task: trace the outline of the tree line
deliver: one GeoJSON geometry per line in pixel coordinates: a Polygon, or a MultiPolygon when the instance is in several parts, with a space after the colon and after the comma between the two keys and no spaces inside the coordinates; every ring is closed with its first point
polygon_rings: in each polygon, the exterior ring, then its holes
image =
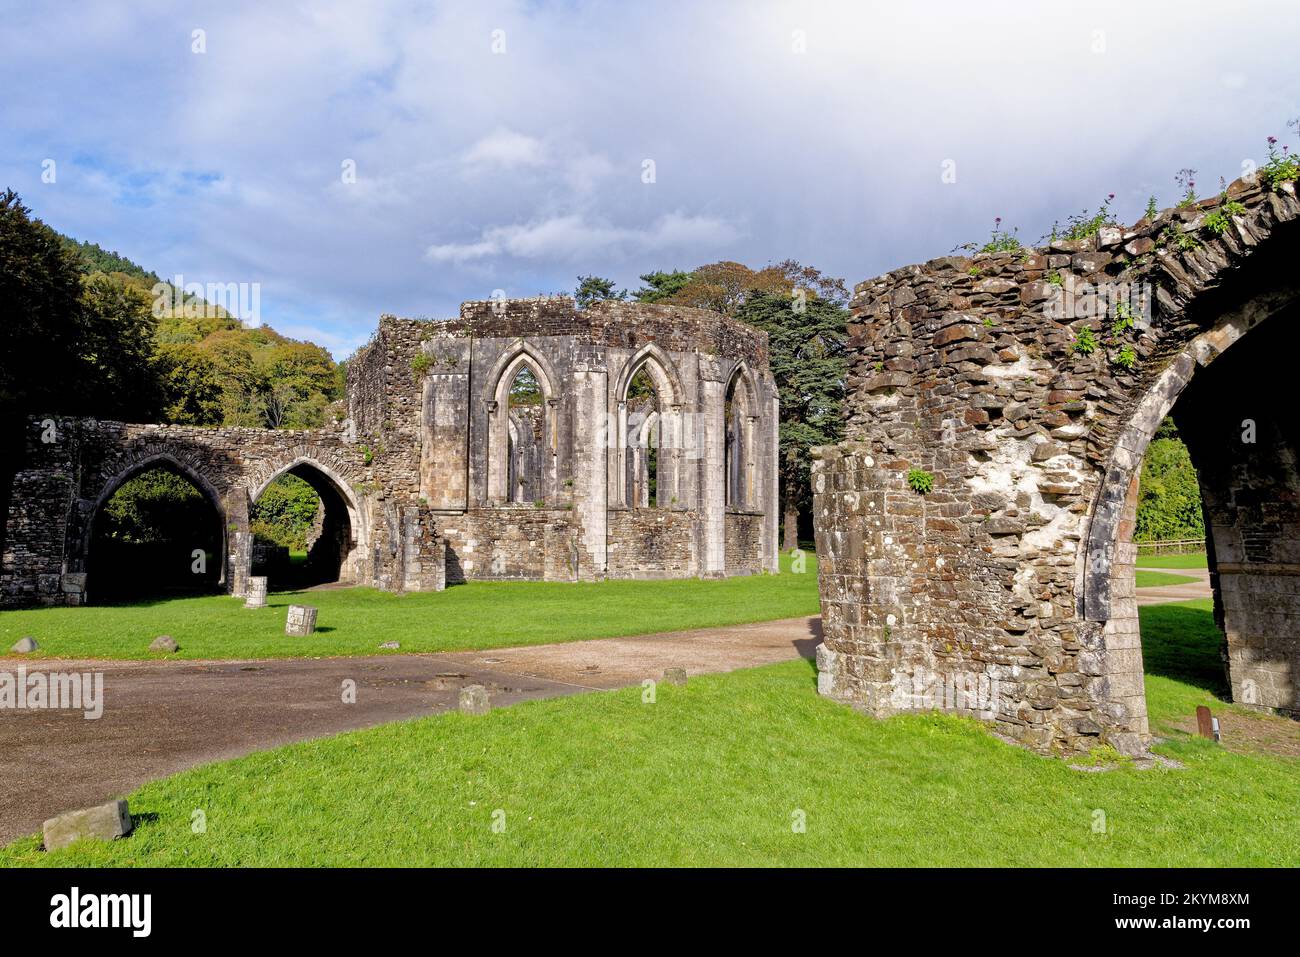
{"type": "Polygon", "coordinates": [[[266,325],[251,329],[221,307],[191,296],[176,297],[160,277],[113,252],[62,235],[34,217],[14,191],[0,195],[0,306],[5,314],[0,330],[0,414],[11,421],[28,414],[48,413],[185,424],[309,428],[326,424],[330,404],[343,396],[343,371],[322,346],[287,338],[266,325]]]}

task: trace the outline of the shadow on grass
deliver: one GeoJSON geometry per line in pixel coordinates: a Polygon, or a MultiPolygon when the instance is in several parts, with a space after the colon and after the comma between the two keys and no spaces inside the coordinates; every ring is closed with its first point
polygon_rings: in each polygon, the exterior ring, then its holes
{"type": "Polygon", "coordinates": [[[215,587],[160,589],[154,591],[131,594],[113,593],[103,596],[92,592],[86,605],[90,607],[103,608],[149,608],[166,604],[179,600],[194,598],[202,598],[226,595],[224,591],[215,587]]]}
{"type": "Polygon", "coordinates": [[[1222,653],[1224,637],[1215,624],[1212,611],[1203,603],[1192,604],[1169,604],[1148,606],[1139,610],[1144,669],[1147,674],[1164,676],[1205,690],[1219,697],[1226,697],[1229,693],[1222,653]]]}
{"type": "Polygon", "coordinates": [[[820,616],[810,618],[808,625],[808,637],[794,640],[793,645],[801,658],[808,666],[814,688],[817,684],[816,648],[823,642],[823,624],[820,616]]]}

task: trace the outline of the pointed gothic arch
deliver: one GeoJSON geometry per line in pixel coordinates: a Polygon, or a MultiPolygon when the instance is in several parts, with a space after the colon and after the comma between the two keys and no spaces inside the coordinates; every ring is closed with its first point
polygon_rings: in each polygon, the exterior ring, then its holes
{"type": "Polygon", "coordinates": [[[759,410],[758,393],[747,365],[742,361],[737,364],[730,377],[724,395],[725,425],[724,468],[725,501],[729,508],[748,511],[755,507],[758,498],[757,479],[757,453],[759,410]]]}
{"type": "Polygon", "coordinates": [[[681,472],[684,446],[682,409],[685,393],[680,377],[670,357],[653,342],[640,348],[623,366],[613,388],[614,419],[617,438],[613,474],[613,503],[619,507],[680,507],[685,505],[681,472]],[[648,411],[629,408],[629,394],[634,380],[642,372],[649,378],[655,394],[654,407],[648,411]]]}
{"type": "MultiPolygon", "coordinates": [[[[321,503],[319,535],[309,544],[306,575],[312,584],[358,581],[370,537],[366,513],[361,507],[355,492],[341,473],[321,458],[301,453],[279,464],[258,477],[248,493],[250,511],[273,481],[289,473],[306,481],[315,492],[321,503]]],[[[242,559],[251,564],[251,549],[242,559]]]]}
{"type": "Polygon", "coordinates": [[[489,502],[497,504],[519,504],[525,501],[552,502],[556,495],[559,444],[557,375],[551,364],[541,352],[520,338],[510,345],[496,361],[488,377],[491,398],[487,403],[487,495],[489,502]],[[511,416],[511,390],[519,374],[525,369],[534,377],[541,395],[536,414],[511,416]],[[524,444],[525,433],[531,434],[528,443],[524,444]]]}
{"type": "Polygon", "coordinates": [[[97,579],[102,577],[105,570],[100,562],[105,558],[95,546],[97,534],[102,525],[104,508],[122,487],[131,480],[156,469],[162,469],[177,475],[198,491],[211,510],[211,526],[207,533],[196,533],[195,542],[209,538],[215,547],[210,563],[205,559],[204,566],[211,568],[211,579],[215,585],[224,585],[227,581],[227,557],[229,550],[227,531],[227,515],[223,498],[211,481],[187,461],[187,455],[171,451],[149,450],[132,457],[126,466],[120,468],[104,482],[98,494],[90,504],[80,529],[70,525],[68,531],[75,540],[68,542],[69,570],[80,568],[86,575],[84,593],[88,601],[97,601],[97,579]]]}

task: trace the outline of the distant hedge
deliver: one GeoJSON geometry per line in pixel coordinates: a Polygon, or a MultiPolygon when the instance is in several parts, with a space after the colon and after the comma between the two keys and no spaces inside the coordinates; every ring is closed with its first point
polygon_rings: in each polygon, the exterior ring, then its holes
{"type": "Polygon", "coordinates": [[[292,551],[305,551],[307,535],[315,520],[320,503],[319,497],[309,483],[293,475],[286,474],[279,477],[267,487],[254,505],[250,516],[252,532],[258,541],[287,547],[292,551]]]}
{"type": "Polygon", "coordinates": [[[1166,426],[1150,444],[1144,460],[1140,482],[1135,534],[1135,541],[1142,542],[1202,538],[1205,534],[1197,476],[1186,447],[1172,428],[1166,426]]]}

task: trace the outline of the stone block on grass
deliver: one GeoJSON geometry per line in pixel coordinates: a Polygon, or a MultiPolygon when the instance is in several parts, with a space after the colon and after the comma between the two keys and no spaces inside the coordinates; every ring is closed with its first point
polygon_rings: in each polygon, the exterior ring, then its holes
{"type": "Polygon", "coordinates": [[[174,653],[179,650],[178,643],[171,636],[163,635],[155,638],[149,646],[149,650],[153,652],[174,653]]]}
{"type": "Polygon", "coordinates": [[[39,646],[33,637],[29,636],[24,636],[10,648],[12,653],[21,654],[26,654],[38,650],[39,646]]]}
{"type": "Polygon", "coordinates": [[[253,576],[248,579],[248,584],[245,603],[245,608],[262,608],[267,606],[267,578],[263,576],[253,576]]]}
{"type": "Polygon", "coordinates": [[[473,715],[486,715],[490,710],[490,703],[487,690],[481,685],[474,684],[462,688],[459,695],[459,710],[463,713],[473,715]]]}
{"type": "Polygon", "coordinates": [[[309,636],[315,632],[318,609],[314,606],[302,605],[291,605],[288,610],[285,629],[286,634],[292,636],[309,636]]]}
{"type": "Polygon", "coordinates": [[[43,825],[43,843],[47,851],[63,848],[79,839],[109,841],[125,836],[131,832],[132,827],[127,800],[115,800],[99,806],[67,812],[45,821],[43,825]]]}

